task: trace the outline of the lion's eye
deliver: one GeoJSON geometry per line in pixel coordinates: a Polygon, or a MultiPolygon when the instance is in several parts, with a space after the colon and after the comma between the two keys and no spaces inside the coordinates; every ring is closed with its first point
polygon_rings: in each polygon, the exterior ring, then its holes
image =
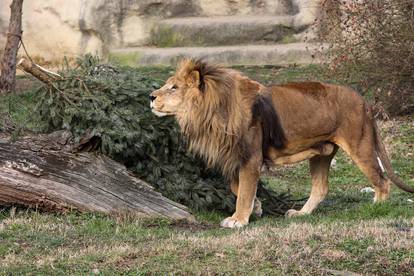
{"type": "Polygon", "coordinates": [[[170,88],[173,90],[177,89],[178,88],[176,84],[175,84],[170,88]]]}

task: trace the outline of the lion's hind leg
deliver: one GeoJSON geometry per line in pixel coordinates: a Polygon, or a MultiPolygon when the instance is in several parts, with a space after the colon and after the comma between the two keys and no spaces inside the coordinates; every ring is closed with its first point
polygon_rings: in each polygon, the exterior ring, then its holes
{"type": "Polygon", "coordinates": [[[390,182],[383,174],[381,170],[374,151],[369,150],[370,146],[363,148],[359,148],[351,153],[351,157],[355,163],[370,181],[374,185],[375,193],[374,202],[379,202],[388,199],[390,190],[390,182]]]}
{"type": "Polygon", "coordinates": [[[380,164],[377,158],[373,126],[371,121],[368,120],[362,123],[363,127],[361,127],[360,132],[352,135],[355,137],[361,137],[360,140],[352,140],[352,137],[346,137],[349,139],[339,139],[338,145],[345,151],[373,185],[375,189],[375,193],[374,202],[379,202],[388,199],[389,195],[391,181],[385,177],[381,169],[380,164]]]}
{"type": "Polygon", "coordinates": [[[322,155],[317,156],[310,158],[310,169],[312,181],[311,195],[303,207],[299,211],[293,209],[286,211],[286,216],[289,217],[304,215],[309,214],[323,201],[326,196],[328,192],[328,176],[331,162],[333,158],[337,151],[338,147],[337,148],[336,144],[331,154],[326,156],[322,155]]]}
{"type": "MultiPolygon", "coordinates": [[[[351,157],[355,163],[370,181],[374,185],[375,193],[374,202],[379,202],[388,199],[390,190],[390,181],[383,174],[378,163],[375,152],[374,153],[364,148],[351,151],[351,157]]],[[[371,148],[368,145],[367,148],[371,148]]]]}

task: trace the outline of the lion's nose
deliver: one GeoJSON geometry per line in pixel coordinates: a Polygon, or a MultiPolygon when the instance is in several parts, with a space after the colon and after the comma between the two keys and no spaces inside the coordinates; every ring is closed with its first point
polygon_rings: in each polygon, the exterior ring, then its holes
{"type": "Polygon", "coordinates": [[[151,102],[155,100],[156,98],[156,96],[150,95],[149,94],[149,98],[151,102]]]}

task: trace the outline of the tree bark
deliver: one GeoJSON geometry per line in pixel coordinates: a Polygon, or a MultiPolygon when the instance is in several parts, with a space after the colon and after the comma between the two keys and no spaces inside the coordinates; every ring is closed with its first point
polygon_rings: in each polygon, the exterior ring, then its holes
{"type": "Polygon", "coordinates": [[[16,61],[19,43],[21,39],[22,31],[22,10],[23,0],[13,0],[11,6],[11,12],[8,30],[6,44],[1,64],[0,88],[0,92],[10,92],[15,90],[16,74],[16,61]]]}
{"type": "MultiPolygon", "coordinates": [[[[192,215],[188,212],[187,208],[164,197],[159,193],[154,191],[150,185],[132,175],[124,166],[102,155],[86,152],[73,152],[80,147],[71,143],[72,139],[69,132],[60,131],[47,135],[33,135],[21,138],[15,142],[10,142],[10,137],[0,134],[0,205],[21,205],[27,207],[64,212],[68,210],[78,210],[84,212],[99,212],[109,214],[133,213],[144,216],[158,216],[176,219],[192,219],[192,215]]],[[[87,141],[82,141],[83,148],[87,141]]]]}

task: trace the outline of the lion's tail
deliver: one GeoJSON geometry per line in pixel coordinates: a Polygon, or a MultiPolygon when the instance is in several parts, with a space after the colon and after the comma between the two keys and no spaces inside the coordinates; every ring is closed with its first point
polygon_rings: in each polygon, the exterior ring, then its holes
{"type": "Polygon", "coordinates": [[[387,175],[394,184],[401,189],[407,192],[414,193],[414,187],[412,187],[408,185],[394,173],[391,163],[380,135],[378,129],[377,124],[373,116],[371,116],[374,128],[375,136],[376,147],[377,153],[379,157],[378,161],[380,164],[380,168],[384,169],[387,174],[387,175]]]}

